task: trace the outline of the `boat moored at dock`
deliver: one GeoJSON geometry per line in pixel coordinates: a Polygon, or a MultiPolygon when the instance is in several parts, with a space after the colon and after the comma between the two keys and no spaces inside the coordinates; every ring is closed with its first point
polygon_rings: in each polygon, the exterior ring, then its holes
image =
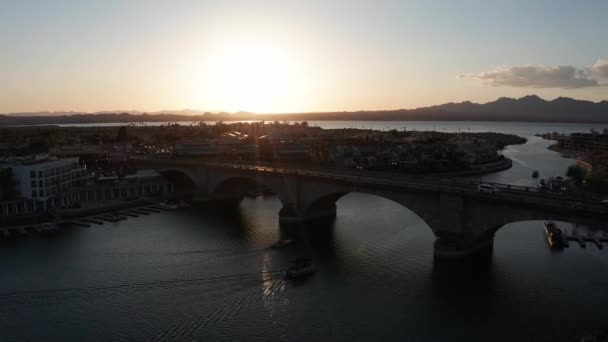
{"type": "Polygon", "coordinates": [[[552,248],[557,249],[561,249],[563,246],[563,236],[562,232],[553,221],[548,221],[544,223],[545,231],[546,232],[548,241],[551,247],[552,248]]]}

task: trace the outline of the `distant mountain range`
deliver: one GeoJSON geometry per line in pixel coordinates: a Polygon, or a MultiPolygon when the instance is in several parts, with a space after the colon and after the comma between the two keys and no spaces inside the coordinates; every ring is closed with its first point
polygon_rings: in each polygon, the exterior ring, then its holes
{"type": "Polygon", "coordinates": [[[64,116],[79,115],[90,114],[94,115],[105,114],[125,114],[138,115],[147,114],[151,115],[164,114],[189,115],[194,115],[215,114],[222,113],[222,111],[206,111],[186,109],[180,110],[166,110],[151,112],[146,112],[134,110],[118,110],[108,111],[88,112],[66,111],[59,111],[25,112],[4,114],[7,116],[29,117],[30,116],[64,116]]]}
{"type": "Polygon", "coordinates": [[[407,109],[376,111],[265,114],[255,114],[247,112],[227,113],[223,112],[215,113],[192,110],[166,111],[151,113],[144,113],[133,111],[100,112],[94,113],[45,113],[14,113],[0,116],[0,125],[68,124],[83,123],[144,122],[212,121],[251,120],[329,120],[416,121],[499,121],[587,123],[608,123],[608,101],[594,102],[561,97],[550,101],[544,100],[534,94],[517,99],[502,97],[495,101],[482,104],[473,103],[469,101],[412,109],[407,109]]]}

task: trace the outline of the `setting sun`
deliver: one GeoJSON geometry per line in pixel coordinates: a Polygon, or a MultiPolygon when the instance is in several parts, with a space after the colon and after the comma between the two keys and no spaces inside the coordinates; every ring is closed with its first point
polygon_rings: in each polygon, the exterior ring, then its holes
{"type": "Polygon", "coordinates": [[[206,57],[201,77],[206,91],[205,97],[210,98],[231,110],[245,110],[259,112],[270,112],[275,111],[292,98],[298,95],[302,79],[294,57],[287,48],[267,42],[259,41],[241,41],[225,43],[209,52],[206,57]]]}

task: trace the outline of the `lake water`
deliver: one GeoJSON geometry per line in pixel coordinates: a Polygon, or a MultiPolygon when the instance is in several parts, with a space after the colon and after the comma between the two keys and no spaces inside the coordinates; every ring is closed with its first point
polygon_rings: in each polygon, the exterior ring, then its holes
{"type": "MultiPolygon", "coordinates": [[[[394,129],[401,130],[431,131],[430,130],[453,132],[506,132],[524,136],[548,132],[568,133],[575,132],[587,132],[592,128],[600,131],[605,128],[608,128],[608,124],[589,124],[526,122],[489,122],[469,121],[465,122],[461,121],[307,121],[310,126],[316,126],[328,129],[351,128],[386,130],[394,129]]],[[[55,126],[64,127],[113,127],[129,125],[140,126],[157,126],[174,124],[185,125],[196,125],[200,122],[184,122],[145,122],[123,123],[93,123],[71,124],[58,124],[55,126]]],[[[247,120],[243,121],[221,121],[227,124],[237,122],[260,122],[255,120],[247,120]]],[[[215,125],[216,121],[206,121],[205,123],[209,125],[215,125]]],[[[280,121],[292,124],[297,121],[280,121]]],[[[27,126],[46,126],[44,125],[24,125],[27,126]]]]}
{"type": "MultiPolygon", "coordinates": [[[[244,200],[234,211],[222,212],[192,207],[86,228],[73,228],[52,237],[30,237],[0,242],[0,341],[416,341],[578,341],[584,333],[608,326],[608,252],[589,245],[586,250],[574,245],[560,253],[549,251],[541,222],[523,222],[504,226],[496,235],[492,261],[486,268],[453,268],[433,262],[433,234],[425,223],[408,209],[383,198],[353,192],[338,201],[338,217],[332,225],[300,226],[297,243],[278,250],[268,248],[284,234],[278,227],[279,201],[274,196],[244,200]],[[285,282],[274,274],[298,256],[312,256],[320,270],[305,282],[285,282]]],[[[541,131],[584,132],[597,125],[490,123],[406,123],[407,129],[460,130],[510,132],[530,138],[527,144],[507,147],[503,153],[514,160],[512,169],[479,177],[483,180],[533,186],[532,171],[538,168],[542,176],[561,175],[572,162],[545,148],[551,143],[531,135],[541,131]]],[[[381,128],[388,123],[355,123],[370,128],[381,128]]],[[[324,127],[340,127],[337,122],[323,122],[324,127]]]]}

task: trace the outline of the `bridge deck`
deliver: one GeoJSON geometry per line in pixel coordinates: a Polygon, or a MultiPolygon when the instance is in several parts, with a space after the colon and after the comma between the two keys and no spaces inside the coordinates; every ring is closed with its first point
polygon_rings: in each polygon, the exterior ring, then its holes
{"type": "Polygon", "coordinates": [[[373,172],[358,170],[349,170],[333,168],[316,168],[311,166],[295,168],[277,167],[261,164],[247,164],[208,162],[203,162],[195,160],[173,159],[169,160],[155,159],[144,159],[146,163],[157,163],[162,165],[185,166],[201,166],[237,170],[257,174],[289,174],[348,183],[361,186],[367,185],[423,191],[430,191],[448,193],[456,193],[470,197],[509,201],[537,206],[559,208],[569,211],[587,212],[591,214],[608,214],[608,208],[601,205],[601,198],[583,195],[561,194],[544,191],[537,188],[506,184],[482,182],[464,178],[412,175],[381,172],[373,172]],[[498,191],[491,193],[478,191],[478,187],[481,183],[493,185],[498,191]]]}

